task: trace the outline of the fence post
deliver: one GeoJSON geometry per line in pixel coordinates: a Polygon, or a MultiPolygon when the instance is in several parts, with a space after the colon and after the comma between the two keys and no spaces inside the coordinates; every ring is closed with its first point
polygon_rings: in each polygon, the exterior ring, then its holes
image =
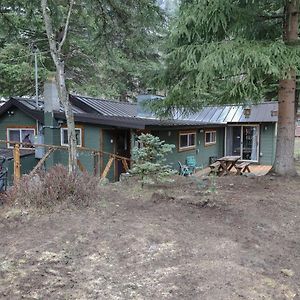
{"type": "Polygon", "coordinates": [[[20,145],[15,143],[13,151],[14,165],[14,183],[17,183],[20,179],[21,175],[20,164],[20,145]]]}

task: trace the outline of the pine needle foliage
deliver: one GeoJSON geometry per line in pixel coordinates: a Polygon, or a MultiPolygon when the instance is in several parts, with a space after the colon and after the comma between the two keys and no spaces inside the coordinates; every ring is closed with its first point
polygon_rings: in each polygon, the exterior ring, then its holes
{"type": "Polygon", "coordinates": [[[166,163],[166,155],[170,153],[176,146],[171,144],[166,144],[165,141],[162,141],[157,137],[150,134],[141,134],[138,138],[138,145],[133,150],[132,156],[134,162],[133,166],[131,170],[131,174],[135,175],[140,177],[140,181],[143,185],[147,183],[151,184],[159,182],[164,182],[169,180],[171,175],[175,173],[166,163]]]}
{"type": "MultiPolygon", "coordinates": [[[[103,97],[116,98],[123,94],[134,94],[147,85],[147,73],[159,63],[159,47],[166,25],[165,15],[154,0],[84,0],[75,2],[72,11],[67,38],[63,48],[63,58],[65,63],[66,77],[69,90],[77,93],[103,97]]],[[[40,82],[44,81],[44,73],[54,70],[44,26],[40,5],[40,0],[1,0],[0,11],[0,54],[8,58],[1,61],[1,68],[6,69],[2,74],[0,96],[23,95],[29,95],[34,93],[33,77],[34,69],[32,46],[36,45],[39,50],[39,70],[40,82]],[[13,47],[16,44],[24,49],[18,60],[13,47]],[[25,83],[15,85],[15,80],[25,83]],[[10,69],[15,69],[20,66],[16,73],[10,69]],[[27,64],[26,70],[22,64],[27,64]]],[[[62,36],[63,28],[69,5],[69,1],[55,0],[48,0],[55,37],[57,43],[62,36]]]]}
{"type": "Polygon", "coordinates": [[[173,25],[168,41],[165,63],[160,71],[158,78],[158,86],[168,91],[168,96],[156,110],[161,115],[168,115],[171,106],[188,111],[195,111],[204,105],[229,103],[258,102],[264,99],[268,100],[276,99],[279,79],[286,78],[289,68],[295,69],[298,75],[300,66],[300,48],[298,44],[284,44],[283,27],[285,15],[284,6],[286,1],[278,0],[267,0],[263,1],[253,0],[184,0],[181,5],[177,19],[173,25]]]}

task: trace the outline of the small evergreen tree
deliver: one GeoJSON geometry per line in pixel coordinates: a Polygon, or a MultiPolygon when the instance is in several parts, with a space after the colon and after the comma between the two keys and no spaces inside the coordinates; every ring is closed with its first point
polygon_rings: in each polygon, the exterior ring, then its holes
{"type": "Polygon", "coordinates": [[[175,145],[169,144],[165,144],[165,141],[161,141],[159,138],[154,136],[150,134],[143,134],[139,136],[138,141],[140,147],[135,147],[133,150],[133,156],[134,164],[131,170],[131,174],[139,176],[143,187],[143,184],[148,183],[163,182],[168,181],[168,177],[176,172],[169,167],[166,163],[166,155],[171,152],[175,145]]]}

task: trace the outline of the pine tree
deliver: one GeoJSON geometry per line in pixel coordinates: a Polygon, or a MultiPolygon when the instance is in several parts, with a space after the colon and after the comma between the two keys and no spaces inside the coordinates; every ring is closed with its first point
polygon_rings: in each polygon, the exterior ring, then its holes
{"type": "MultiPolygon", "coordinates": [[[[148,74],[159,62],[160,56],[158,51],[165,27],[165,17],[155,0],[84,0],[74,2],[67,38],[62,49],[65,62],[66,81],[69,91],[101,97],[118,98],[127,93],[134,94],[145,87],[149,78],[148,74]]],[[[50,53],[42,15],[40,0],[1,0],[0,9],[0,54],[1,60],[0,81],[1,85],[0,96],[22,95],[34,93],[33,77],[34,67],[32,52],[32,46],[36,45],[38,49],[39,65],[39,73],[41,86],[46,77],[44,73],[55,71],[50,53]],[[20,55],[17,57],[14,45],[18,47],[20,55]]],[[[55,39],[59,39],[61,35],[68,9],[69,1],[49,0],[48,5],[51,11],[51,16],[53,23],[55,39]]]]}
{"type": "Polygon", "coordinates": [[[174,171],[166,164],[166,155],[172,151],[175,145],[170,144],[166,144],[165,141],[161,141],[159,138],[154,136],[150,134],[141,134],[138,138],[138,142],[139,146],[136,146],[133,150],[133,159],[134,163],[132,169],[129,171],[134,175],[139,176],[141,181],[142,185],[146,183],[162,182],[167,181],[170,175],[177,173],[174,171]]]}
{"type": "Polygon", "coordinates": [[[168,113],[175,107],[189,111],[197,110],[201,106],[209,104],[240,103],[250,102],[254,103],[264,100],[278,99],[279,104],[278,128],[276,158],[274,168],[275,172],[284,175],[295,175],[295,171],[293,155],[294,147],[296,76],[299,72],[300,64],[300,53],[298,37],[298,28],[299,0],[267,0],[263,1],[255,0],[187,0],[182,2],[179,15],[170,35],[167,57],[160,79],[161,86],[168,89],[168,97],[164,102],[164,113],[168,113]]]}

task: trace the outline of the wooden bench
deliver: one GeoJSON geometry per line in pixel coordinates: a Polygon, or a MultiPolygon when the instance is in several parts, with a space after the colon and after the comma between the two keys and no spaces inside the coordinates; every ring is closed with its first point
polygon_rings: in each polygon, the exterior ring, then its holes
{"type": "Polygon", "coordinates": [[[249,162],[242,162],[240,163],[235,165],[234,167],[235,167],[237,171],[236,175],[240,175],[245,172],[246,172],[246,171],[250,173],[250,169],[249,167],[251,163],[249,162]]]}
{"type": "Polygon", "coordinates": [[[209,165],[209,166],[211,170],[210,169],[210,174],[215,173],[213,174],[218,174],[220,166],[221,166],[221,163],[218,161],[217,161],[213,163],[209,165]]]}

